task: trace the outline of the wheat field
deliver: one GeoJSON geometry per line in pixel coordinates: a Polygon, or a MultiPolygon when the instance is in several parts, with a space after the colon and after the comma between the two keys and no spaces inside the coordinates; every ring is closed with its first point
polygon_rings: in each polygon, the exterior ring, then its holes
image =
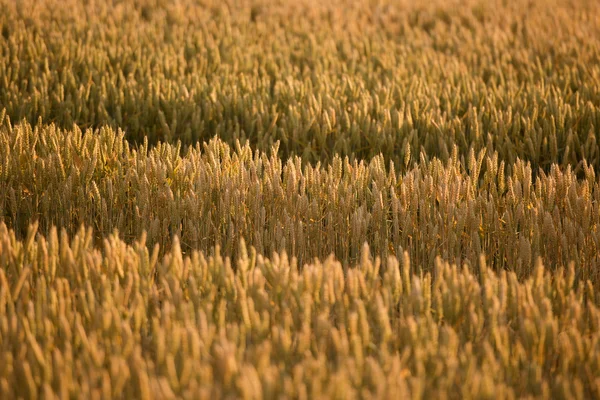
{"type": "Polygon", "coordinates": [[[600,177],[600,23],[600,2],[584,0],[335,0],[325,3],[314,0],[0,0],[0,399],[141,398],[462,399],[515,398],[600,399],[600,177]]]}

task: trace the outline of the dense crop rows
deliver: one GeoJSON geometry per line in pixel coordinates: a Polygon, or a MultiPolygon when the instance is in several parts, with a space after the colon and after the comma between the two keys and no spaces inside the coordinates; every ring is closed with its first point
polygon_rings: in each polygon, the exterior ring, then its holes
{"type": "Polygon", "coordinates": [[[400,166],[407,146],[447,159],[455,144],[464,159],[471,148],[498,152],[500,158],[511,165],[518,157],[546,170],[553,163],[576,165],[583,158],[596,167],[600,166],[597,131],[600,127],[600,2],[584,0],[539,0],[395,1],[233,0],[183,1],[149,0],[109,1],[1,0],[0,99],[12,120],[53,121],[65,128],[109,125],[123,129],[136,142],[181,139],[185,145],[218,136],[230,144],[247,139],[260,150],[266,151],[279,139],[283,156],[297,154],[307,161],[329,161],[337,154],[369,159],[380,153],[400,166]]]}
{"type": "Polygon", "coordinates": [[[143,239],[130,247],[113,235],[106,238],[102,250],[92,247],[92,231],[82,231],[72,238],[53,230],[47,239],[31,230],[24,241],[17,241],[13,233],[0,224],[0,380],[0,397],[7,398],[57,395],[63,398],[158,397],[216,398],[230,396],[252,398],[287,396],[293,398],[445,398],[511,398],[531,395],[558,398],[600,397],[600,311],[591,282],[576,282],[574,268],[550,273],[538,264],[531,278],[520,281],[514,273],[493,273],[482,260],[477,275],[438,260],[433,274],[412,274],[408,254],[400,261],[392,257],[383,268],[365,246],[357,268],[348,269],[332,259],[307,265],[299,272],[295,261],[284,254],[274,254],[270,260],[252,252],[248,254],[242,242],[239,260],[232,265],[229,259],[196,252],[185,258],[176,240],[164,259],[149,251],[143,239]]]}
{"type": "Polygon", "coordinates": [[[0,0],[0,399],[9,398],[600,398],[600,105],[600,2],[584,0],[468,0],[464,1],[340,0],[0,0]]]}
{"type": "Polygon", "coordinates": [[[344,161],[338,157],[328,166],[302,166],[299,157],[283,162],[273,149],[270,156],[239,145],[236,150],[217,140],[191,148],[181,157],[177,146],[161,144],[151,149],[145,146],[135,150],[118,134],[109,129],[98,132],[63,131],[43,126],[33,129],[26,123],[13,127],[7,122],[0,127],[0,156],[4,161],[0,175],[0,216],[23,235],[33,217],[45,233],[53,225],[74,232],[82,225],[93,227],[100,238],[116,229],[127,238],[136,238],[147,230],[149,243],[167,245],[175,233],[180,237],[183,248],[207,250],[220,243],[226,255],[233,255],[241,237],[263,254],[284,250],[298,258],[301,263],[333,253],[344,262],[354,262],[363,243],[367,241],[381,258],[406,250],[417,265],[431,266],[438,255],[455,262],[476,264],[480,254],[484,253],[493,267],[514,269],[520,275],[530,274],[532,262],[541,256],[549,267],[565,266],[570,261],[576,262],[580,276],[600,282],[600,187],[593,169],[585,166],[585,179],[577,180],[573,171],[553,167],[549,174],[541,173],[534,180],[531,167],[521,162],[514,164],[512,174],[506,175],[497,155],[472,154],[464,166],[454,156],[447,162],[422,160],[400,176],[380,156],[366,163],[344,161]]]}

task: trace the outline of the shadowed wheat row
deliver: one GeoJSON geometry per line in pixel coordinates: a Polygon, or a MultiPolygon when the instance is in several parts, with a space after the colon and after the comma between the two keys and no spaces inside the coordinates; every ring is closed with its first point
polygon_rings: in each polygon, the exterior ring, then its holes
{"type": "Polygon", "coordinates": [[[367,162],[352,162],[335,157],[329,166],[303,164],[299,158],[280,160],[275,147],[269,155],[238,144],[234,149],[217,139],[191,148],[182,157],[178,146],[160,143],[151,149],[146,145],[133,149],[121,134],[105,128],[98,132],[64,131],[44,124],[33,128],[25,122],[14,126],[5,119],[0,129],[0,217],[23,236],[31,221],[38,220],[43,233],[55,225],[73,232],[83,225],[92,227],[99,239],[116,229],[128,241],[147,231],[149,244],[168,245],[173,235],[178,234],[184,250],[207,250],[220,243],[224,254],[235,256],[238,241],[243,238],[263,254],[284,250],[293,255],[302,263],[334,253],[340,260],[351,263],[357,260],[359,247],[366,241],[381,258],[407,251],[416,264],[431,268],[437,255],[461,265],[465,262],[475,265],[482,252],[492,267],[514,269],[520,275],[529,275],[531,263],[540,256],[551,269],[575,261],[579,277],[597,282],[600,260],[600,189],[594,170],[583,162],[584,178],[578,180],[570,167],[563,169],[553,165],[548,174],[540,171],[536,174],[526,163],[517,160],[510,175],[504,175],[505,167],[495,154],[471,153],[465,165],[458,161],[456,148],[448,161],[427,160],[422,153],[418,164],[406,158],[407,172],[399,175],[391,163],[386,167],[381,156],[367,162]]]}

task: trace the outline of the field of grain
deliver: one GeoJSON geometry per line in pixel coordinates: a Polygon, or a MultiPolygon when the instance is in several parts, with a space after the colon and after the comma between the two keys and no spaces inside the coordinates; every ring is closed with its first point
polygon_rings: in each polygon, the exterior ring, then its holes
{"type": "Polygon", "coordinates": [[[585,0],[333,0],[325,3],[315,0],[0,0],[0,399],[205,398],[376,398],[600,398],[600,177],[600,2],[585,0]]]}

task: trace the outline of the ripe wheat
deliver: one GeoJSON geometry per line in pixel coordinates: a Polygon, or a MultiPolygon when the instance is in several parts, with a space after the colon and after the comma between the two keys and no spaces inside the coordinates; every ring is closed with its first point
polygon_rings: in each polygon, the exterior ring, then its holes
{"type": "Polygon", "coordinates": [[[184,256],[177,239],[164,257],[148,249],[143,237],[129,246],[113,235],[106,236],[102,248],[93,247],[92,230],[82,230],[71,238],[53,228],[47,238],[37,235],[33,225],[22,242],[4,224],[0,224],[0,381],[0,397],[169,398],[358,398],[514,398],[518,397],[561,398],[591,398],[600,396],[600,322],[599,295],[591,282],[577,281],[575,267],[549,272],[538,262],[531,277],[520,282],[514,272],[493,273],[482,258],[476,274],[437,259],[434,273],[414,274],[407,253],[399,260],[392,256],[383,268],[379,258],[373,259],[366,244],[356,268],[330,258],[298,268],[297,261],[283,253],[267,259],[240,242],[240,257],[233,263],[216,248],[211,255],[195,251],[184,256]]]}
{"type": "Polygon", "coordinates": [[[64,131],[52,126],[40,125],[34,128],[25,122],[14,126],[6,120],[0,128],[0,157],[4,162],[0,176],[0,218],[23,236],[31,220],[37,220],[44,234],[54,225],[73,233],[82,225],[92,227],[99,240],[117,229],[125,239],[137,238],[146,230],[150,245],[168,246],[173,235],[180,236],[184,252],[193,249],[206,251],[220,243],[225,255],[235,256],[238,241],[243,238],[262,254],[285,250],[302,263],[334,253],[342,261],[352,263],[357,260],[363,242],[369,243],[373,252],[385,260],[389,254],[409,253],[414,263],[432,269],[436,257],[440,256],[455,263],[476,265],[480,255],[485,254],[490,265],[498,269],[511,268],[521,276],[529,275],[531,263],[541,256],[548,267],[556,268],[575,261],[579,277],[597,282],[600,278],[600,187],[593,168],[583,161],[584,179],[578,179],[570,166],[562,169],[554,164],[548,174],[540,170],[534,179],[532,167],[521,161],[515,162],[511,175],[505,175],[497,154],[470,153],[468,165],[462,165],[455,154],[446,162],[424,159],[403,174],[397,174],[392,163],[387,168],[381,155],[367,162],[343,160],[337,155],[328,166],[304,164],[298,156],[285,161],[278,157],[276,146],[269,155],[237,143],[234,150],[219,139],[191,147],[181,157],[179,146],[161,143],[151,149],[146,145],[134,149],[124,138],[124,134],[107,128],[96,132],[64,131]]]}
{"type": "Polygon", "coordinates": [[[0,398],[478,398],[600,398],[600,181],[595,173],[600,167],[600,2],[584,0],[434,0],[426,2],[402,0],[0,0],[0,398]]]}
{"type": "Polygon", "coordinates": [[[283,157],[297,155],[308,161],[330,162],[336,154],[368,160],[380,154],[400,167],[411,149],[447,160],[456,144],[460,158],[467,158],[469,150],[495,152],[509,167],[518,157],[546,170],[554,163],[576,167],[584,157],[592,167],[600,167],[597,132],[600,127],[600,2],[587,0],[445,1],[334,0],[323,3],[312,0],[208,0],[204,1],[118,0],[0,0],[0,103],[14,122],[25,118],[34,125],[40,117],[65,129],[109,126],[125,130],[128,138],[136,143],[181,140],[186,145],[218,136],[228,144],[249,140],[253,147],[266,152],[278,140],[283,157]]]}

